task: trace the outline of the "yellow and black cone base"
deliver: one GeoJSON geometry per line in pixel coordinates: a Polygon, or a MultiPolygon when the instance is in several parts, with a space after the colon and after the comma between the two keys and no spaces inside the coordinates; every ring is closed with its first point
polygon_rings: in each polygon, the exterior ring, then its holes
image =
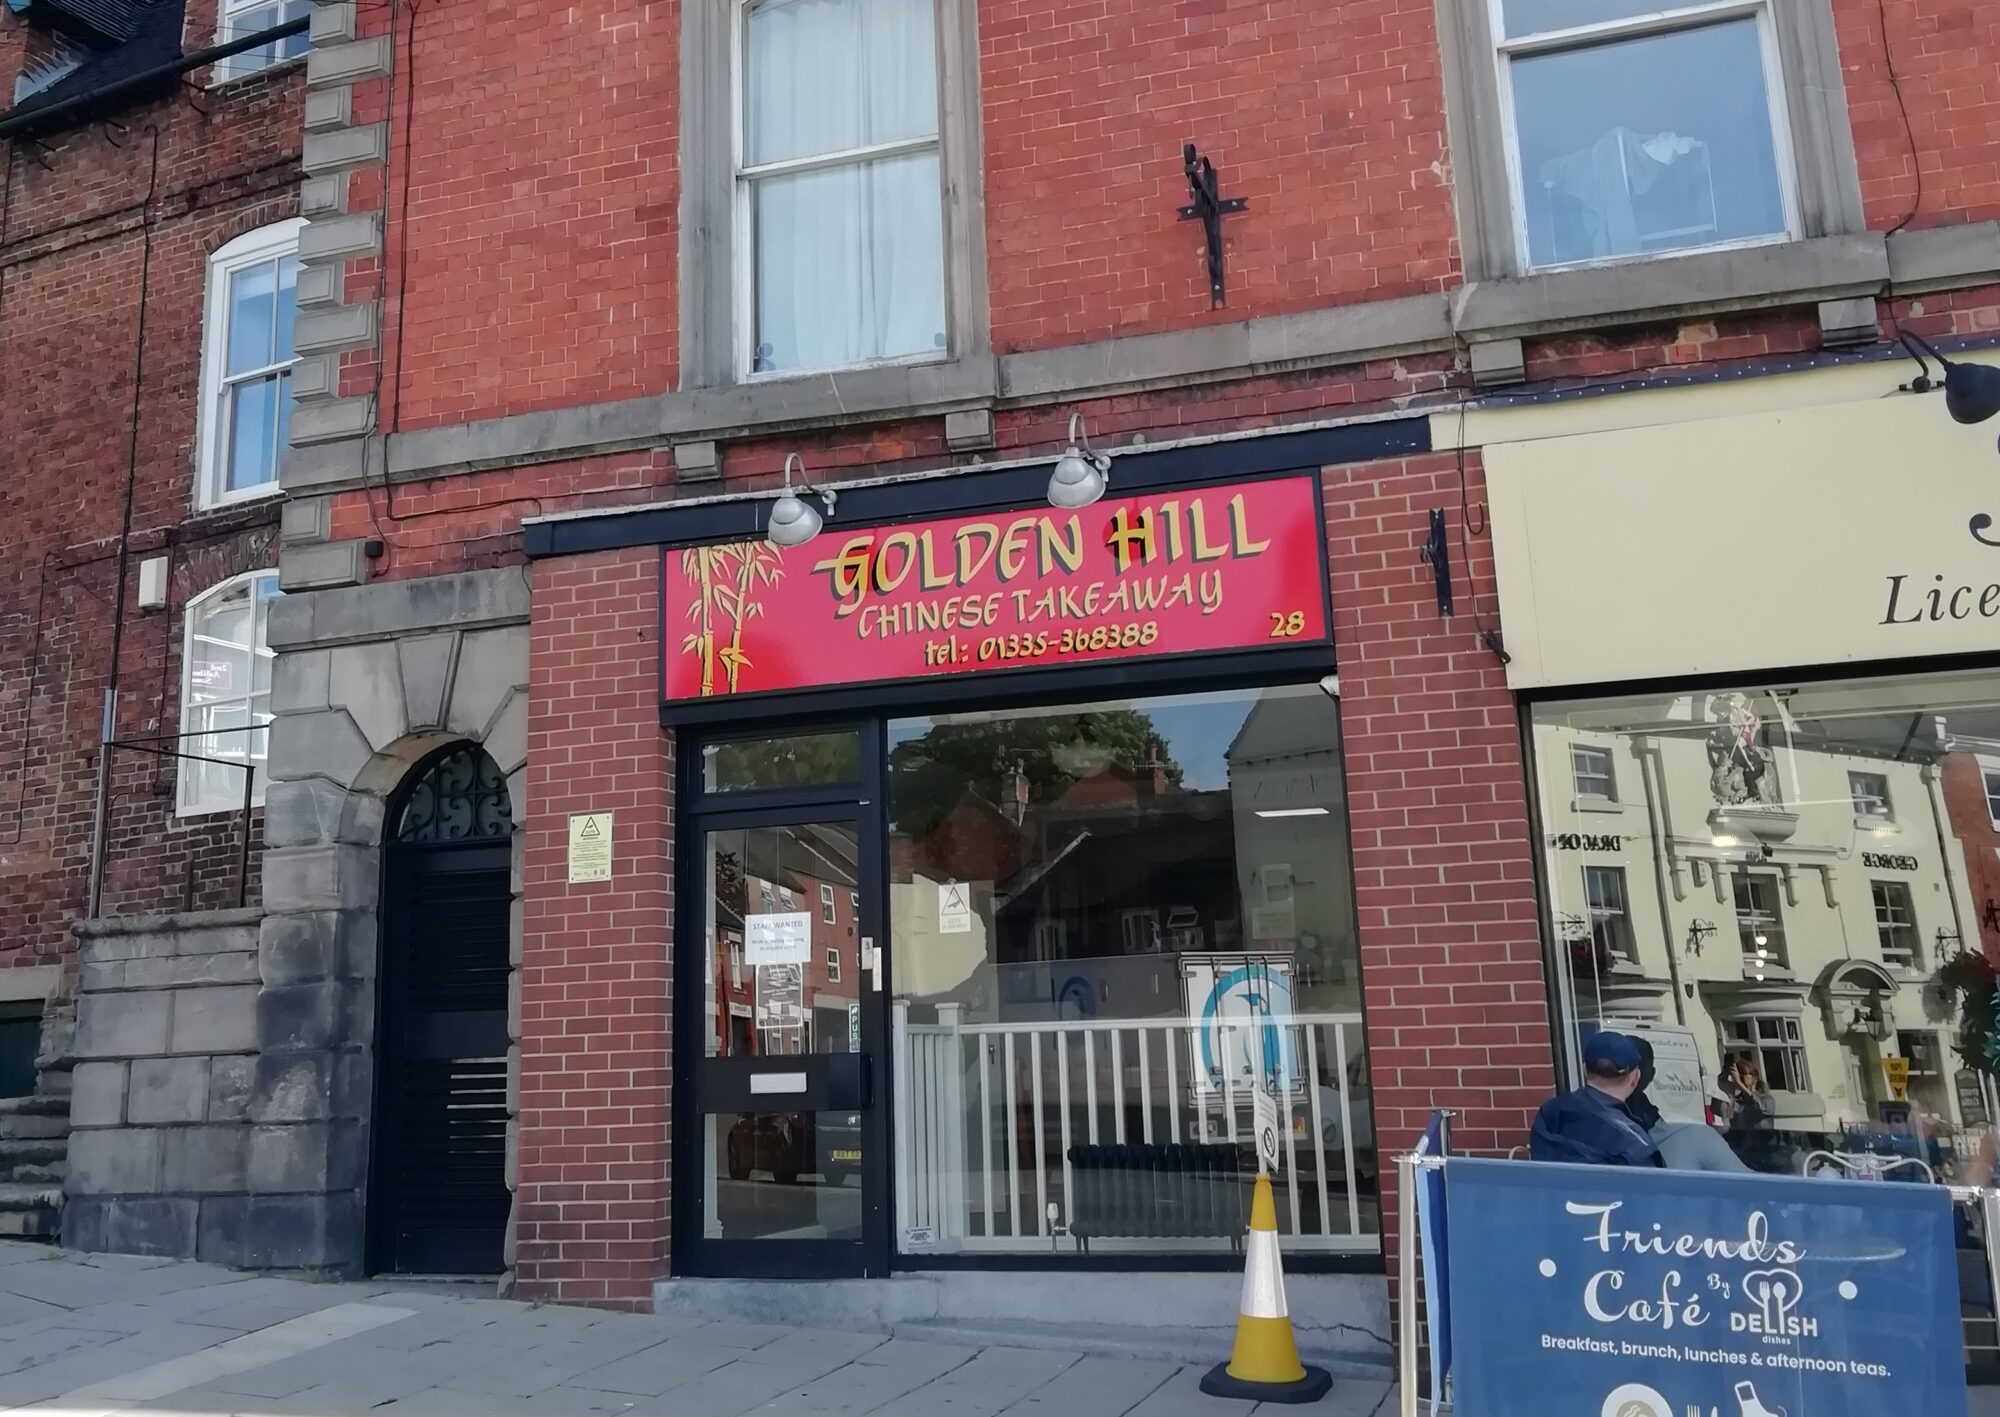
{"type": "Polygon", "coordinates": [[[1200,1382],[1200,1391],[1215,1397],[1280,1403],[1317,1402],[1330,1390],[1332,1378],[1326,1370],[1304,1366],[1299,1357],[1285,1297],[1272,1190],[1267,1173],[1257,1177],[1246,1245],[1246,1271],[1232,1356],[1228,1362],[1215,1366],[1200,1382]]]}

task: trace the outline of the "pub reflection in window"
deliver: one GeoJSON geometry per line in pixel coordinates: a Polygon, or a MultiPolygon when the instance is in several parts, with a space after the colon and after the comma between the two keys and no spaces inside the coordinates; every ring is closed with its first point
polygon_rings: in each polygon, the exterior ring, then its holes
{"type": "MultiPolygon", "coordinates": [[[[1993,977],[1984,960],[2000,960],[2000,913],[1981,906],[2000,897],[2000,815],[1992,811],[1987,787],[2000,770],[2000,671],[1782,685],[1726,683],[1675,693],[1540,704],[1533,712],[1545,868],[1563,964],[1552,984],[1575,1033],[1605,1026],[1650,1036],[1672,1084],[1653,1090],[1718,1129],[1753,1170],[1994,1184],[1994,1017],[1959,985],[1993,977]],[[1604,916],[1602,871],[1624,873],[1628,948],[1589,948],[1604,916]],[[1620,800],[1579,803],[1575,763],[1607,753],[1620,800]]],[[[1964,1294],[1982,1316],[1967,1338],[1990,1358],[1995,1342],[1987,1285],[1968,1279],[1964,1294]]],[[[1975,1218],[1960,1225],[1968,1276],[1980,1269],[1975,1218]]]]}

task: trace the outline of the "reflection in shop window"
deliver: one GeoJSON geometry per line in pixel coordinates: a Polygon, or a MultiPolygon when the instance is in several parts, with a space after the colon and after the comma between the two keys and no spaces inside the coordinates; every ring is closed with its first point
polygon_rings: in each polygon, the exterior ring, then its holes
{"type": "Polygon", "coordinates": [[[1730,1059],[1749,1062],[1754,1067],[1764,1090],[1771,1092],[1810,1093],[1812,1089],[1806,1063],[1801,1024],[1799,1018],[1760,1016],[1722,1020],[1721,1027],[1725,1053],[1730,1059]]]}
{"type": "MultiPolygon", "coordinates": [[[[1600,1025],[1650,1036],[1659,1057],[1696,1060],[1723,1141],[1753,1170],[1797,1175],[1832,1153],[1849,1175],[1901,1161],[1896,1177],[1984,1187],[1995,1184],[1996,1072],[1990,960],[2000,960],[2000,669],[1772,684],[1706,683],[1664,692],[1537,703],[1531,731],[1550,905],[1551,983],[1573,1046],[1600,1025]],[[1596,912],[1585,903],[1585,866],[1624,872],[1632,955],[1624,964],[1594,946],[1596,912]],[[1584,798],[1574,747],[1605,753],[1620,769],[1616,814],[1584,798]]],[[[1997,1343],[1977,1220],[1960,1231],[1968,1359],[1990,1364],[1997,1343]]]]}
{"type": "Polygon", "coordinates": [[[1874,881],[1871,885],[1878,939],[1884,963],[1894,968],[1913,971],[1921,967],[1920,948],[1909,887],[1903,882],[1874,881]]]}
{"type": "Polygon", "coordinates": [[[896,1067],[896,1235],[904,1253],[1228,1252],[1241,1231],[1256,1165],[1250,1138],[1254,1088],[1276,1091],[1284,1136],[1275,1196],[1287,1250],[1371,1251],[1379,1245],[1377,1166],[1362,1036],[1350,856],[1335,703],[1321,688],[1304,686],[892,721],[888,729],[893,1047],[896,1067]]]}
{"type": "Polygon", "coordinates": [[[1593,944],[1601,954],[1629,963],[1636,963],[1634,945],[1626,896],[1625,872],[1619,867],[1586,867],[1584,873],[1586,898],[1593,944]]]}
{"type": "Polygon", "coordinates": [[[1738,936],[1746,969],[1760,972],[1769,969],[1785,969],[1789,967],[1777,877],[1737,872],[1733,882],[1738,936]]]}
{"type": "Polygon", "coordinates": [[[1888,780],[1886,774],[1850,772],[1848,776],[1850,798],[1856,817],[1886,822],[1894,820],[1890,805],[1888,780]]]}
{"type": "Polygon", "coordinates": [[[1612,801],[1617,800],[1611,755],[1605,749],[1583,746],[1571,746],[1572,777],[1575,795],[1579,798],[1612,801]]]}

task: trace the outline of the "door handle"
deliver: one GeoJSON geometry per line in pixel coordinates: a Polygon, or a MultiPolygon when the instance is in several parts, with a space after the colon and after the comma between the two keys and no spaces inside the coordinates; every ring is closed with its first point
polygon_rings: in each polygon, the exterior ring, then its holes
{"type": "Polygon", "coordinates": [[[881,971],[882,967],[881,952],[871,936],[863,936],[860,943],[862,967],[868,971],[871,977],[871,986],[873,991],[879,993],[882,988],[881,971]]]}

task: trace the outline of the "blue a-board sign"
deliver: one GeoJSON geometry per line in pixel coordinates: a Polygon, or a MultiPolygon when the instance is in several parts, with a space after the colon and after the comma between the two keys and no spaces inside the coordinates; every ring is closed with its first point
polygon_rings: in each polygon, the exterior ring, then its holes
{"type": "Polygon", "coordinates": [[[1453,1158],[1446,1163],[1455,1413],[1470,1417],[1965,1417],[1966,1391],[1950,1198],[1941,1187],[1453,1158]]]}

